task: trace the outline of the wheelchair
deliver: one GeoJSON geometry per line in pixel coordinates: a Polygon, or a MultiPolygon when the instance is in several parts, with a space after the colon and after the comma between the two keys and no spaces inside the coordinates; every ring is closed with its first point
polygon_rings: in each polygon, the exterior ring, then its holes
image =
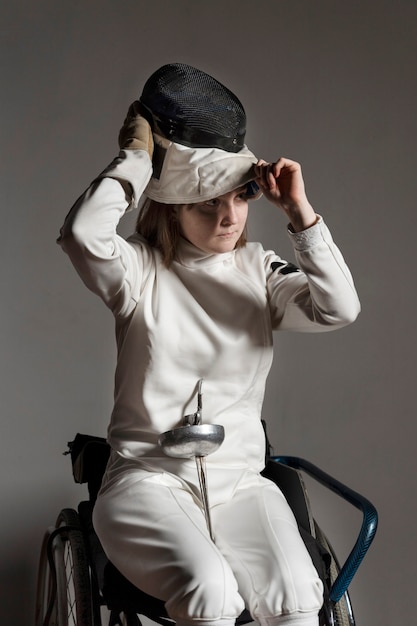
{"type": "MultiPolygon", "coordinates": [[[[92,512],[111,449],[104,438],[77,434],[65,453],[71,455],[73,477],[76,483],[87,483],[89,499],[79,503],[78,510],[67,508],[61,510],[54,526],[47,529],[41,547],[37,581],[35,626],[141,626],[143,617],[163,626],[175,626],[175,622],[167,615],[163,602],[146,594],[131,584],[107,559],[92,524],[92,512]]],[[[348,591],[348,587],[372,542],[377,529],[378,516],[375,507],[365,498],[307,461],[297,457],[271,455],[272,450],[267,440],[268,457],[263,475],[277,484],[284,494],[295,515],[301,535],[324,585],[324,603],[319,616],[320,626],[356,626],[348,591]],[[344,564],[340,566],[331,544],[313,516],[305,485],[304,473],[361,511],[362,524],[354,545],[344,564]]],[[[253,622],[249,613],[246,609],[237,620],[237,626],[253,622]]]]}

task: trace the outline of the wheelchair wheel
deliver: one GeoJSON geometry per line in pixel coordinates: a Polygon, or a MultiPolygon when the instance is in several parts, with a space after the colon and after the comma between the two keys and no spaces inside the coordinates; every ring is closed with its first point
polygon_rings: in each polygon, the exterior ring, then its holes
{"type": "Polygon", "coordinates": [[[55,528],[49,528],[44,537],[41,551],[38,574],[35,626],[92,626],[92,605],[89,566],[85,546],[84,537],[81,529],[77,512],[71,509],[63,509],[58,517],[55,528]]]}
{"type": "Polygon", "coordinates": [[[56,603],[52,603],[51,600],[55,595],[54,588],[56,591],[56,584],[49,565],[47,553],[54,528],[49,528],[46,533],[43,540],[39,562],[37,584],[36,603],[35,626],[43,626],[43,624],[50,624],[51,626],[57,624],[56,611],[56,603]]]}
{"type": "MultiPolygon", "coordinates": [[[[345,592],[339,601],[335,603],[328,600],[323,607],[320,616],[320,626],[355,626],[355,622],[349,597],[348,592],[345,592]]],[[[316,538],[319,543],[329,554],[331,558],[330,567],[330,588],[336,579],[340,570],[340,566],[338,562],[333,549],[320,527],[314,522],[316,538]]]]}

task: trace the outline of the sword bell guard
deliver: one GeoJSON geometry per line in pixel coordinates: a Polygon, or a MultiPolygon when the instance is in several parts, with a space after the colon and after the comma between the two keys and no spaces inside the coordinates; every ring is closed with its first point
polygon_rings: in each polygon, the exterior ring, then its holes
{"type": "Polygon", "coordinates": [[[204,457],[211,454],[217,450],[223,442],[225,434],[223,425],[207,424],[199,424],[189,425],[189,424],[165,432],[160,435],[158,442],[165,454],[171,457],[180,458],[185,458],[204,457]]]}

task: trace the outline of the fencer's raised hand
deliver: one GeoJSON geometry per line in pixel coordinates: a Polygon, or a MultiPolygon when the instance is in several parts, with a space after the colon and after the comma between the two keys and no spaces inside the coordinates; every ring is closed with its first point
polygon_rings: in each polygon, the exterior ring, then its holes
{"type": "Polygon", "coordinates": [[[272,164],[260,159],[254,168],[257,176],[256,181],[259,185],[265,197],[271,202],[282,209],[288,217],[294,231],[297,232],[310,227],[317,221],[317,216],[307,198],[300,164],[287,158],[281,158],[272,164]]]}
{"type": "Polygon", "coordinates": [[[134,101],[129,108],[122,127],[119,132],[119,146],[121,149],[138,150],[146,150],[151,158],[152,160],[153,151],[154,147],[152,131],[148,122],[140,113],[140,101],[134,101]]]}

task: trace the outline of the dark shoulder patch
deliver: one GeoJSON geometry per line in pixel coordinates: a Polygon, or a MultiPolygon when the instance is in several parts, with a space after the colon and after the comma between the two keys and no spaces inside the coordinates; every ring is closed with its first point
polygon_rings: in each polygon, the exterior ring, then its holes
{"type": "Polygon", "coordinates": [[[278,269],[279,273],[280,273],[284,275],[300,271],[298,267],[292,263],[282,262],[272,262],[271,264],[271,268],[273,272],[277,271],[278,269]]]}

